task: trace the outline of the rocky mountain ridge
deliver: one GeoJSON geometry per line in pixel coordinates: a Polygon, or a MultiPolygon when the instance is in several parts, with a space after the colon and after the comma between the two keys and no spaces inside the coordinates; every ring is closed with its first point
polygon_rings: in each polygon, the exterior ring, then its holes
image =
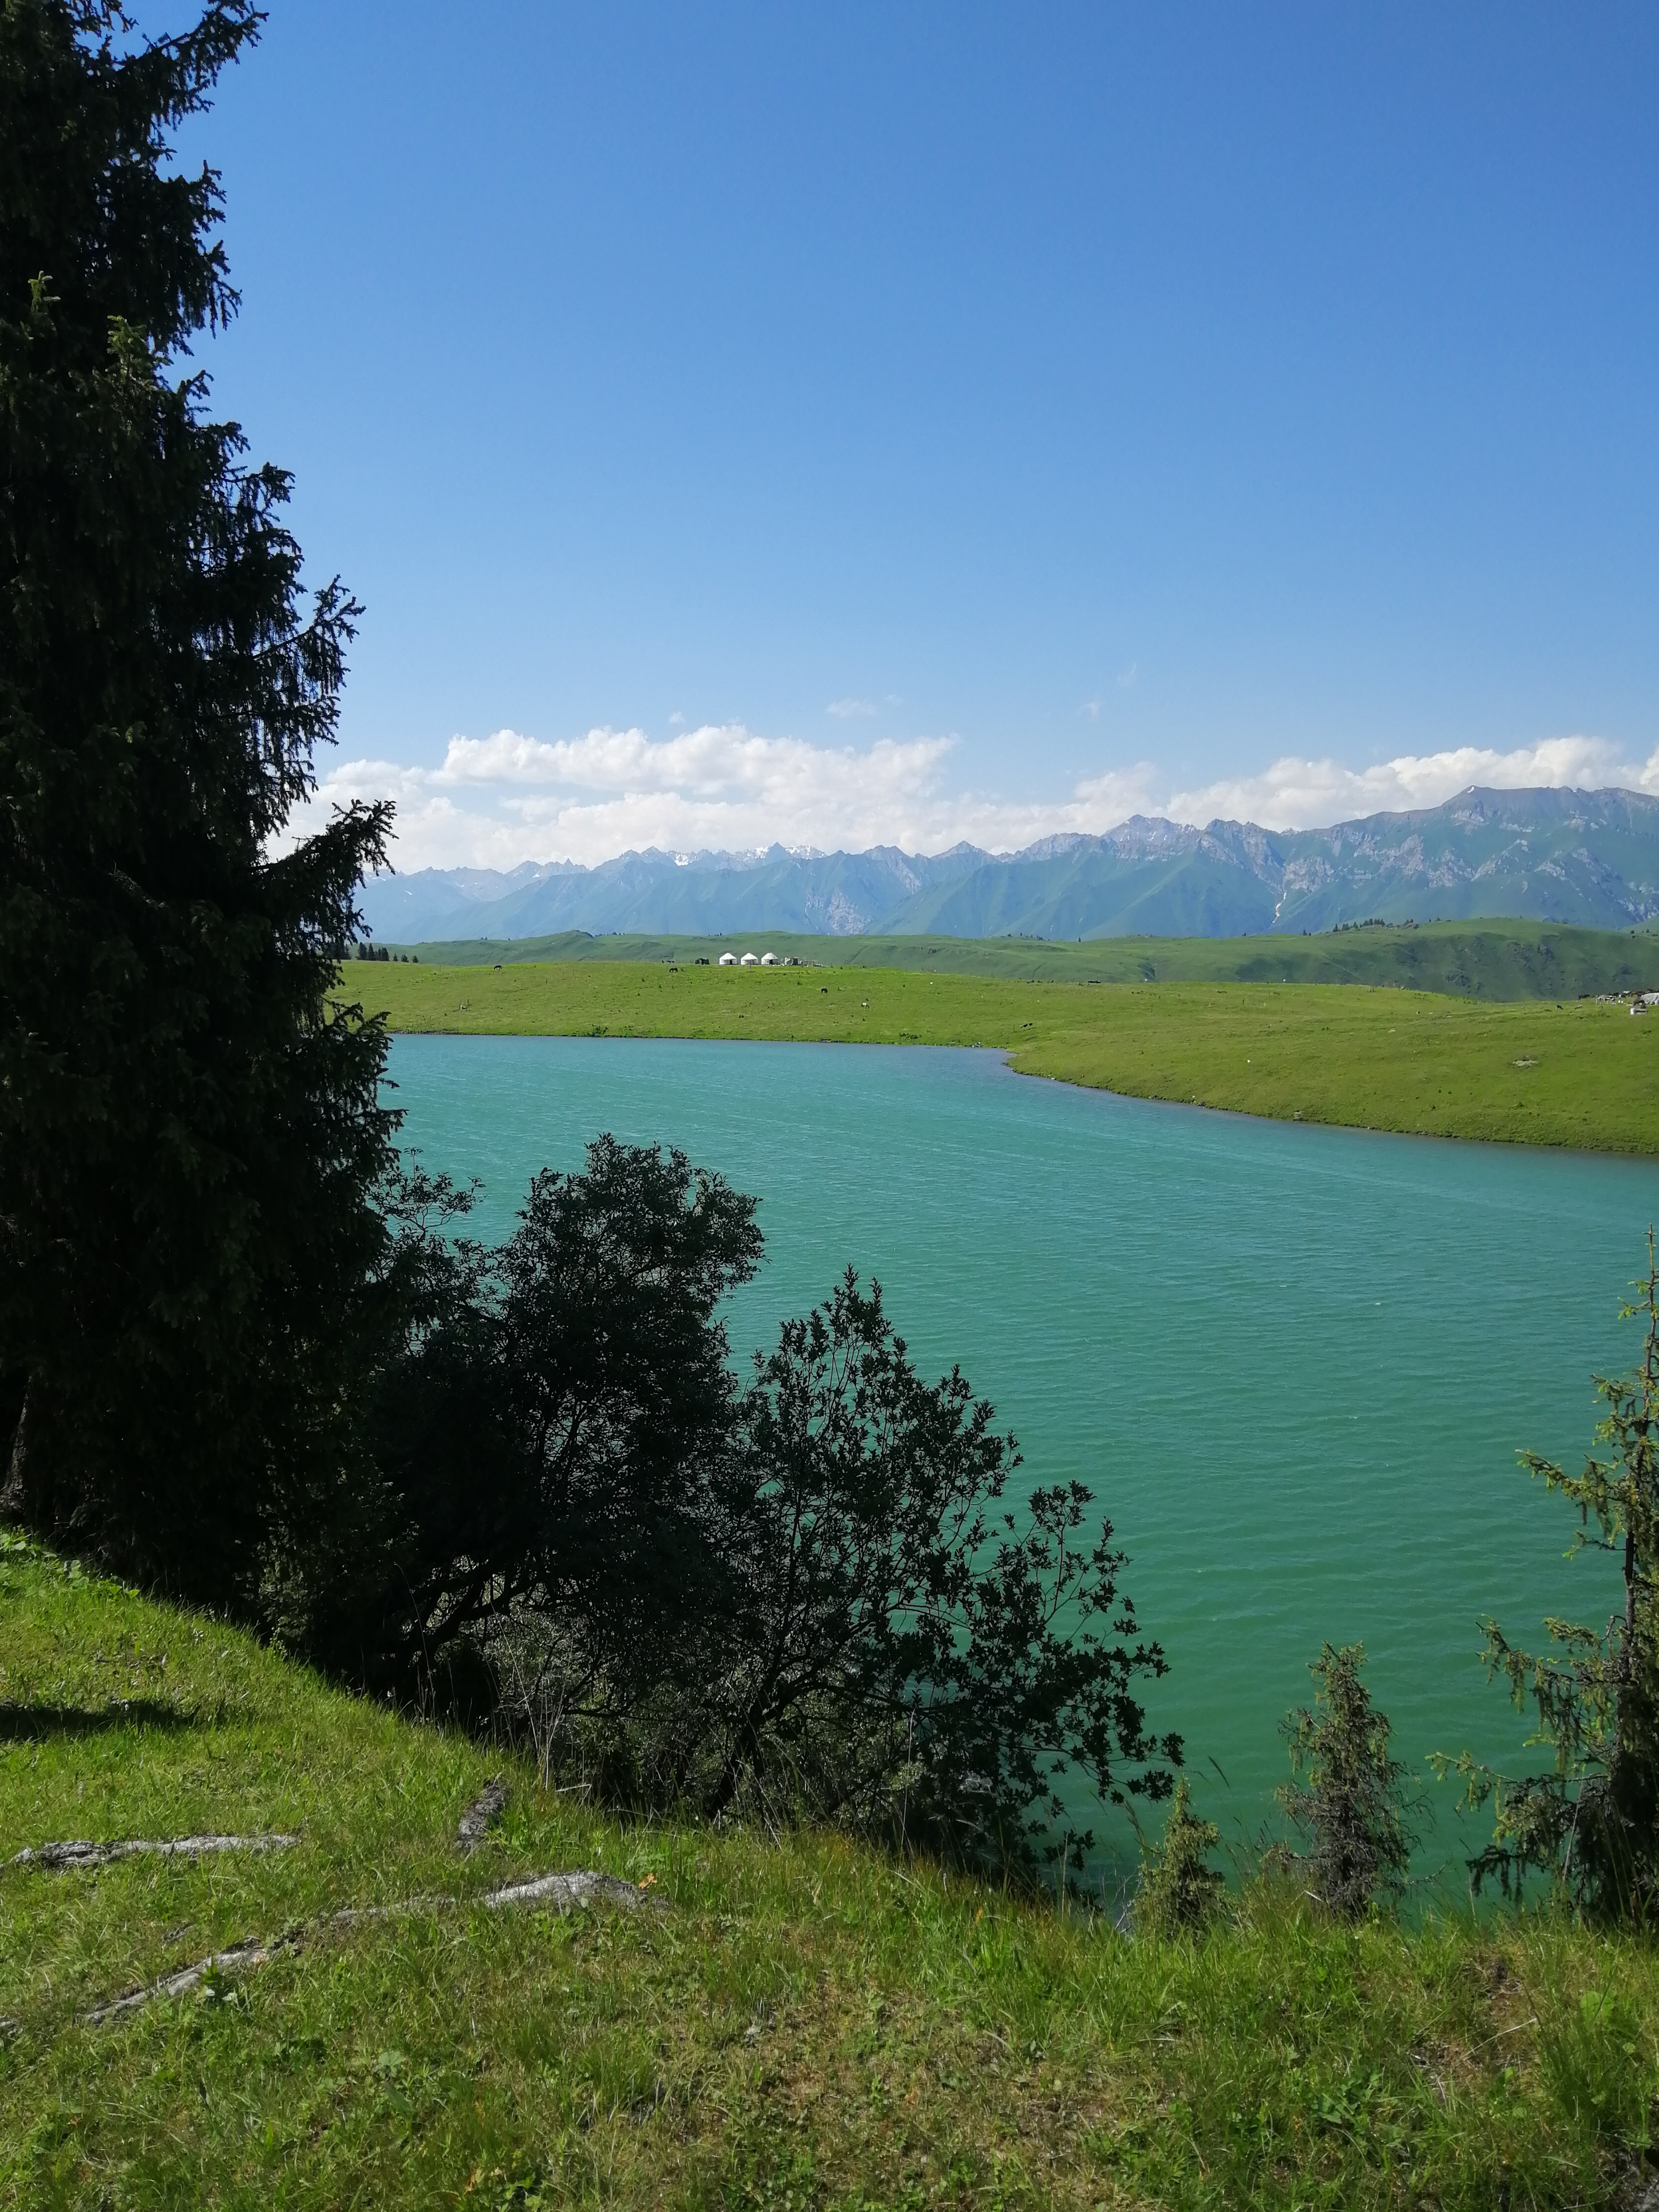
{"type": "Polygon", "coordinates": [[[702,934],[781,928],[835,936],[879,932],[1078,939],[1130,934],[1212,936],[1326,929],[1345,921],[1515,917],[1606,927],[1632,927],[1659,915],[1659,799],[1638,792],[1468,789],[1436,809],[1376,815],[1318,830],[1277,833],[1249,823],[1214,820],[1202,827],[1136,816],[1104,835],[1058,834],[1012,854],[993,854],[963,843],[936,855],[910,854],[889,845],[852,854],[781,848],[737,854],[631,852],[591,868],[573,862],[526,863],[508,873],[465,868],[384,877],[366,887],[362,903],[373,935],[389,942],[544,935],[570,929],[702,934]]]}

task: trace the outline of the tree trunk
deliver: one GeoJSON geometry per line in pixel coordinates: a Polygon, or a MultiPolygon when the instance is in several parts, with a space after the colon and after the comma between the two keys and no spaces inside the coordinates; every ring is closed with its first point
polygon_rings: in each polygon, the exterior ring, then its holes
{"type": "Polygon", "coordinates": [[[26,1382],[13,1433],[5,1481],[0,1488],[0,1516],[15,1519],[23,1516],[27,1498],[27,1435],[31,1385],[26,1382]]]}

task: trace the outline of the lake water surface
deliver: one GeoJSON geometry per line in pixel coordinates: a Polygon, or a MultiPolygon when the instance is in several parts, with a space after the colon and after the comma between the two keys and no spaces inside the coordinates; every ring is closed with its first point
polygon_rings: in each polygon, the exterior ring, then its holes
{"type": "MultiPolygon", "coordinates": [[[[431,1166],[483,1184],[474,1230],[504,1236],[536,1168],[578,1168],[592,1136],[675,1144],[760,1198],[769,1262],[730,1311],[733,1345],[744,1357],[789,1314],[820,1300],[848,1261],[882,1280],[890,1312],[927,1372],[957,1362],[1020,1440],[1029,1483],[1079,1477],[1095,1487],[1131,1557],[1124,1584],[1171,1666],[1147,1701],[1159,1725],[1184,1731],[1196,1799],[1232,1838],[1269,1823],[1286,1764],[1276,1723],[1310,1688],[1304,1668],[1323,1639],[1365,1643],[1371,1690],[1412,1762],[1438,1747],[1516,1761],[1523,1728],[1476,1663],[1480,1614],[1531,1640],[1547,1611],[1603,1620],[1612,1595],[1602,1561],[1564,1564],[1571,1518],[1516,1468],[1520,1447],[1580,1460],[1595,1419],[1590,1372],[1634,1365],[1641,1340],[1615,1313],[1659,1210],[1659,1164],[1294,1126],[1128,1099],[1012,1075],[995,1052],[701,1042],[401,1036],[391,1054],[405,1141],[431,1166]]],[[[1469,1844],[1447,1787],[1426,1784],[1436,1813],[1424,1860],[1455,1859],[1469,1844]]]]}

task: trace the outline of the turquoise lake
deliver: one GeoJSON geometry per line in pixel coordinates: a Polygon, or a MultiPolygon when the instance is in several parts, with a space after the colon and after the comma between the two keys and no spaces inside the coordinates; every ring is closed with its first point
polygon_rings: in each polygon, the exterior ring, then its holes
{"type": "MultiPolygon", "coordinates": [[[[1196,1799],[1233,1840],[1276,1823],[1273,1792],[1287,1771],[1278,1722],[1310,1688],[1304,1668],[1322,1641],[1364,1641],[1374,1700],[1394,1721],[1398,1753],[1418,1765],[1435,1748],[1520,1764],[1522,1723],[1478,1666],[1478,1616],[1495,1613],[1515,1639],[1536,1640],[1545,1613],[1603,1621],[1613,1594],[1603,1560],[1565,1561],[1571,1516],[1516,1467],[1522,1446],[1577,1462],[1589,1445],[1596,1413],[1590,1374],[1634,1365],[1641,1338],[1616,1312],[1659,1211],[1659,1164],[1294,1126],[1128,1099],[1012,1075],[996,1052],[674,1041],[399,1036],[391,1054],[404,1141],[431,1167],[482,1182],[474,1232],[503,1237],[538,1167],[577,1168],[593,1135],[676,1145],[760,1198],[769,1263],[728,1315],[739,1358],[823,1295],[848,1261],[882,1282],[891,1316],[927,1372],[957,1363],[1024,1453],[1018,1482],[1088,1481],[1131,1556],[1123,1584],[1171,1664],[1146,1701],[1158,1725],[1183,1730],[1196,1799]]],[[[1453,1813],[1454,1790],[1425,1780],[1432,1813],[1421,1863],[1450,1865],[1479,1838],[1453,1813]]]]}

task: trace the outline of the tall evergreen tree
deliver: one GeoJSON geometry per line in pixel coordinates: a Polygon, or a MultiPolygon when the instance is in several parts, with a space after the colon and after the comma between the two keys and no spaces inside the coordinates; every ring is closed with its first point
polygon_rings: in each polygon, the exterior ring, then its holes
{"type": "Polygon", "coordinates": [[[252,0],[211,0],[193,30],[146,42],[110,0],[0,0],[0,1419],[4,1507],[57,1535],[197,1596],[250,1600],[264,1528],[338,1465],[343,1354],[356,1296],[383,1233],[370,1194],[389,1157],[392,1119],[379,1103],[382,1032],[329,999],[353,931],[355,886],[383,851],[387,811],[356,808],[297,842],[284,836],[293,811],[314,788],[313,749],[331,737],[355,605],[336,581],[306,602],[300,550],[282,521],[287,476],[248,464],[237,426],[212,421],[190,344],[232,315],[216,174],[174,172],[169,139],[260,27],[252,0]]]}

